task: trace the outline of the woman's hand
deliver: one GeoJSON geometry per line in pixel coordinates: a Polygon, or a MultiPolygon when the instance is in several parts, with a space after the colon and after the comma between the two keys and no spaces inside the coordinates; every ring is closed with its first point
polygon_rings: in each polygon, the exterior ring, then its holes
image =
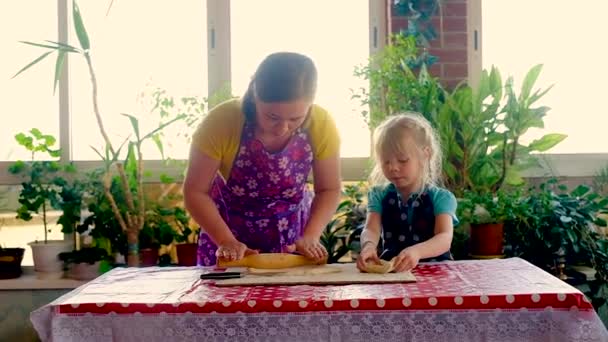
{"type": "Polygon", "coordinates": [[[258,251],[250,249],[246,245],[236,240],[224,243],[219,246],[216,252],[216,257],[229,261],[234,261],[242,259],[245,256],[253,254],[258,254],[258,251]]]}
{"type": "Polygon", "coordinates": [[[373,243],[368,242],[364,243],[363,247],[360,252],[356,263],[358,269],[364,272],[367,270],[365,265],[371,263],[376,264],[380,264],[380,259],[377,253],[377,246],[373,245],[373,243]]]}
{"type": "Polygon", "coordinates": [[[287,252],[296,252],[310,259],[318,261],[322,261],[327,259],[328,254],[325,248],[318,239],[315,239],[306,237],[302,237],[296,241],[294,245],[287,246],[287,252]]]}
{"type": "Polygon", "coordinates": [[[420,259],[420,255],[415,248],[409,247],[403,250],[393,259],[394,265],[394,271],[397,272],[409,271],[416,267],[420,259]]]}

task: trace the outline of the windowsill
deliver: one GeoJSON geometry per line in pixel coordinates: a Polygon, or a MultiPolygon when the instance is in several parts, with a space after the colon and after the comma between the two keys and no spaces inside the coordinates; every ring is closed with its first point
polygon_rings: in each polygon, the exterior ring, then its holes
{"type": "Polygon", "coordinates": [[[86,283],[86,281],[80,281],[72,279],[63,278],[57,279],[40,279],[34,271],[32,266],[23,266],[23,273],[20,278],[10,279],[0,279],[0,291],[13,290],[38,290],[61,289],[74,289],[86,283]]]}

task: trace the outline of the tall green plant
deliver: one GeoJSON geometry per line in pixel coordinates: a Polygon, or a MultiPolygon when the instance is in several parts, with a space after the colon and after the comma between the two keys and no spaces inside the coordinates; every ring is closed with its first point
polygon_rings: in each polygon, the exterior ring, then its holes
{"type": "Polygon", "coordinates": [[[467,85],[460,84],[452,93],[446,93],[445,102],[433,121],[444,149],[444,179],[447,186],[459,195],[466,190],[495,192],[505,184],[512,185],[522,185],[521,172],[536,162],[532,152],[545,152],[566,138],[564,134],[550,133],[528,144],[522,143],[522,136],[531,128],[544,128],[543,119],[549,108],[544,106],[534,107],[535,103],[551,89],[532,90],[543,65],[537,65],[530,70],[523,81],[520,94],[516,95],[513,89],[513,81],[510,77],[503,87],[499,71],[493,67],[490,72],[483,70],[478,88],[474,89],[467,85]]]}
{"type": "Polygon", "coordinates": [[[117,149],[109,138],[104,125],[103,118],[98,105],[98,91],[97,77],[93,65],[91,51],[91,44],[77,2],[73,1],[72,11],[73,15],[73,25],[80,47],[74,46],[60,42],[47,41],[43,43],[22,42],[49,50],[20,70],[15,76],[20,74],[45,58],[53,52],[57,52],[54,83],[54,90],[60,77],[66,54],[70,53],[82,56],[87,64],[92,88],[92,104],[97,125],[105,143],[105,153],[97,152],[104,162],[106,171],[103,177],[104,181],[105,195],[122,230],[126,233],[129,246],[127,259],[130,266],[139,266],[138,239],[139,231],[143,228],[145,221],[145,207],[143,183],[143,159],[141,151],[141,146],[144,141],[158,136],[159,132],[164,128],[176,121],[185,118],[181,116],[160,124],[157,128],[146,134],[140,134],[138,119],[131,114],[124,114],[130,121],[135,139],[128,142],[128,153],[125,161],[119,160],[120,151],[125,142],[117,149]],[[118,174],[124,194],[127,210],[121,212],[111,191],[112,179],[111,170],[112,166],[118,174]],[[127,163],[132,163],[135,167],[135,171],[129,174],[124,170],[127,163]]]}
{"type": "Polygon", "coordinates": [[[385,47],[384,50],[372,56],[366,66],[355,67],[355,75],[369,82],[369,92],[364,88],[354,92],[352,98],[357,99],[365,106],[369,106],[369,111],[363,111],[362,115],[372,130],[387,117],[396,113],[408,111],[416,111],[429,118],[435,114],[442,104],[443,90],[437,79],[429,74],[425,64],[421,65],[420,70],[415,72],[412,68],[418,57],[418,50],[414,36],[392,35],[392,44],[385,47]]]}

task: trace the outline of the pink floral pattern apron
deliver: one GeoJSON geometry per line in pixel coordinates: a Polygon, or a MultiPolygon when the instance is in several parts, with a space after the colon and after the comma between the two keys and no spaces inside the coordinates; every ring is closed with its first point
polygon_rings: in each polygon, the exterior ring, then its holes
{"type": "MultiPolygon", "coordinates": [[[[211,196],[216,204],[221,215],[237,239],[251,248],[263,252],[282,252],[286,246],[294,243],[301,235],[309,216],[313,194],[307,187],[306,181],[312,167],[313,154],[308,135],[300,129],[294,134],[283,150],[275,153],[268,152],[260,141],[254,137],[254,128],[247,124],[243,130],[240,146],[227,182],[218,173],[212,185],[211,196]]],[[[216,265],[216,254],[217,247],[202,229],[199,240],[198,253],[198,265],[216,265]]]]}

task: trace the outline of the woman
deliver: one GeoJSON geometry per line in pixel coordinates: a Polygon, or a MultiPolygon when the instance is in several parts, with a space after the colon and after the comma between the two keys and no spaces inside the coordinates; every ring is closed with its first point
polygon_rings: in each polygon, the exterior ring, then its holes
{"type": "Polygon", "coordinates": [[[327,111],[313,103],[315,97],[317,73],[313,62],[308,57],[294,53],[276,53],[268,56],[259,66],[243,98],[224,102],[209,112],[194,134],[190,155],[190,161],[184,185],[185,206],[202,229],[199,240],[198,265],[214,265],[217,257],[229,260],[238,260],[249,254],[261,252],[295,252],[319,261],[328,255],[319,240],[323,230],[334,214],[340,198],[339,139],[335,123],[327,111]],[[312,170],[314,181],[314,196],[307,188],[306,180],[312,170]]]}

